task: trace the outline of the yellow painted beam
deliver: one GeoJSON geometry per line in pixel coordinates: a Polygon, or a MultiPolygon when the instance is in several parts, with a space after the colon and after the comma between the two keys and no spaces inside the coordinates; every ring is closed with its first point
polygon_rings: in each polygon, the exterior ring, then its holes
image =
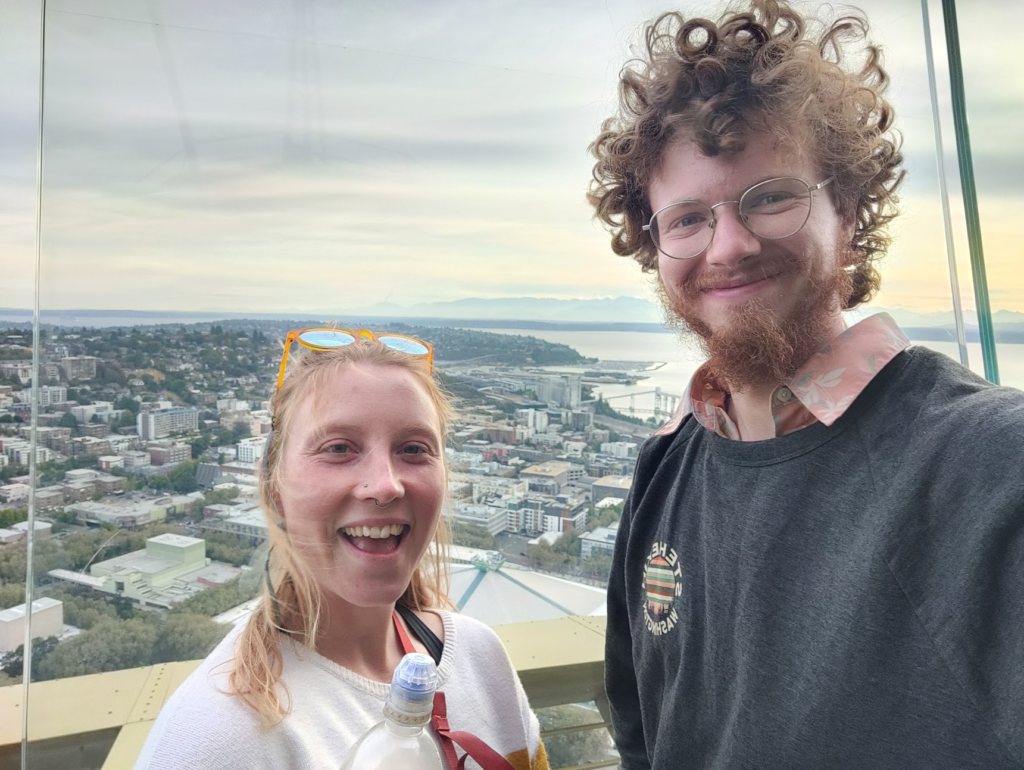
{"type": "MultiPolygon", "coordinates": [[[[155,719],[165,702],[201,661],[188,661],[37,683],[30,688],[29,742],[121,729],[107,757],[103,770],[128,770],[134,762],[155,719]]],[[[603,692],[604,617],[569,617],[551,620],[503,625],[494,629],[505,646],[534,708],[599,699],[603,692]]],[[[0,688],[0,749],[20,744],[22,719],[21,685],[0,688]]]]}
{"type": "Polygon", "coordinates": [[[152,726],[152,720],[125,725],[120,731],[103,765],[101,770],[131,770],[139,755],[152,726]]]}

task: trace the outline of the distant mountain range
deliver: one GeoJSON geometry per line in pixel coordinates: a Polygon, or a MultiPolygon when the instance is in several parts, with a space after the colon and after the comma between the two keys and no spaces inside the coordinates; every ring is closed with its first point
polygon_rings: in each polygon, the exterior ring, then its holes
{"type": "MultiPolygon", "coordinates": [[[[401,321],[421,325],[462,325],[494,328],[575,329],[638,331],[658,331],[662,329],[661,310],[652,302],[641,298],[623,296],[612,298],[584,299],[562,299],[527,297],[501,298],[470,298],[452,301],[402,305],[383,303],[357,308],[339,308],[332,312],[261,313],[91,309],[42,310],[42,322],[67,326],[100,326],[193,323],[238,319],[359,322],[401,321]]],[[[942,330],[951,333],[955,328],[953,311],[925,313],[899,308],[870,308],[850,314],[856,318],[885,310],[905,329],[924,333],[928,339],[942,330]]],[[[1024,342],[1024,313],[1001,310],[994,313],[994,323],[1005,341],[1024,342]]],[[[0,320],[22,324],[31,321],[31,310],[0,308],[0,320]]],[[[966,325],[976,339],[976,315],[965,312],[966,325]]]]}

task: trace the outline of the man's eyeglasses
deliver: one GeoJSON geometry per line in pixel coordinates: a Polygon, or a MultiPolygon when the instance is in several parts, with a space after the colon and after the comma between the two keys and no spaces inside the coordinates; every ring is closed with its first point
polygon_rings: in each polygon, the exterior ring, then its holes
{"type": "Polygon", "coordinates": [[[311,350],[326,351],[351,345],[363,339],[375,340],[392,349],[416,357],[425,357],[432,368],[433,348],[429,343],[415,338],[391,333],[375,334],[368,330],[349,331],[341,329],[323,328],[311,328],[290,331],[286,337],[283,355],[279,370],[277,389],[281,388],[291,347],[294,342],[311,350]]]}
{"type": "Polygon", "coordinates": [[[655,212],[643,230],[648,231],[659,251],[671,258],[684,260],[697,257],[709,247],[714,236],[716,224],[715,208],[732,203],[738,204],[740,220],[749,231],[758,237],[772,240],[786,238],[800,231],[809,218],[812,200],[811,193],[824,187],[833,181],[834,176],[812,186],[797,177],[783,177],[768,180],[756,184],[744,192],[738,201],[723,201],[710,206],[698,201],[689,200],[673,203],[655,212]]]}

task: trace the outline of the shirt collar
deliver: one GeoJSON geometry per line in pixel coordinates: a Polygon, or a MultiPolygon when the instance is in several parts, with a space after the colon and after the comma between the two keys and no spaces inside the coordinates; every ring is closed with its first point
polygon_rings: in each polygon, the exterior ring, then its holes
{"type": "MultiPolygon", "coordinates": [[[[819,421],[829,426],[839,419],[882,368],[910,345],[909,340],[888,313],[877,313],[846,329],[820,348],[787,382],[781,383],[772,398],[773,407],[796,399],[783,421],[794,429],[819,421]],[[802,414],[793,414],[795,408],[802,414]]],[[[728,393],[720,388],[711,377],[706,365],[702,365],[692,377],[675,414],[655,435],[667,435],[673,433],[690,413],[705,427],[727,438],[740,439],[738,430],[726,410],[728,393]]],[[[776,414],[780,434],[787,432],[776,414]]]]}

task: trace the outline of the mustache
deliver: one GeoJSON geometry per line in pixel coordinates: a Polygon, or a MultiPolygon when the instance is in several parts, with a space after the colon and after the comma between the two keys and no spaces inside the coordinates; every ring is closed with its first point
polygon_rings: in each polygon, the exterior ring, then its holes
{"type": "Polygon", "coordinates": [[[709,291],[735,287],[787,274],[800,272],[804,267],[805,261],[796,256],[764,257],[753,265],[741,270],[731,269],[708,269],[686,279],[680,287],[685,294],[694,295],[709,291]]]}

